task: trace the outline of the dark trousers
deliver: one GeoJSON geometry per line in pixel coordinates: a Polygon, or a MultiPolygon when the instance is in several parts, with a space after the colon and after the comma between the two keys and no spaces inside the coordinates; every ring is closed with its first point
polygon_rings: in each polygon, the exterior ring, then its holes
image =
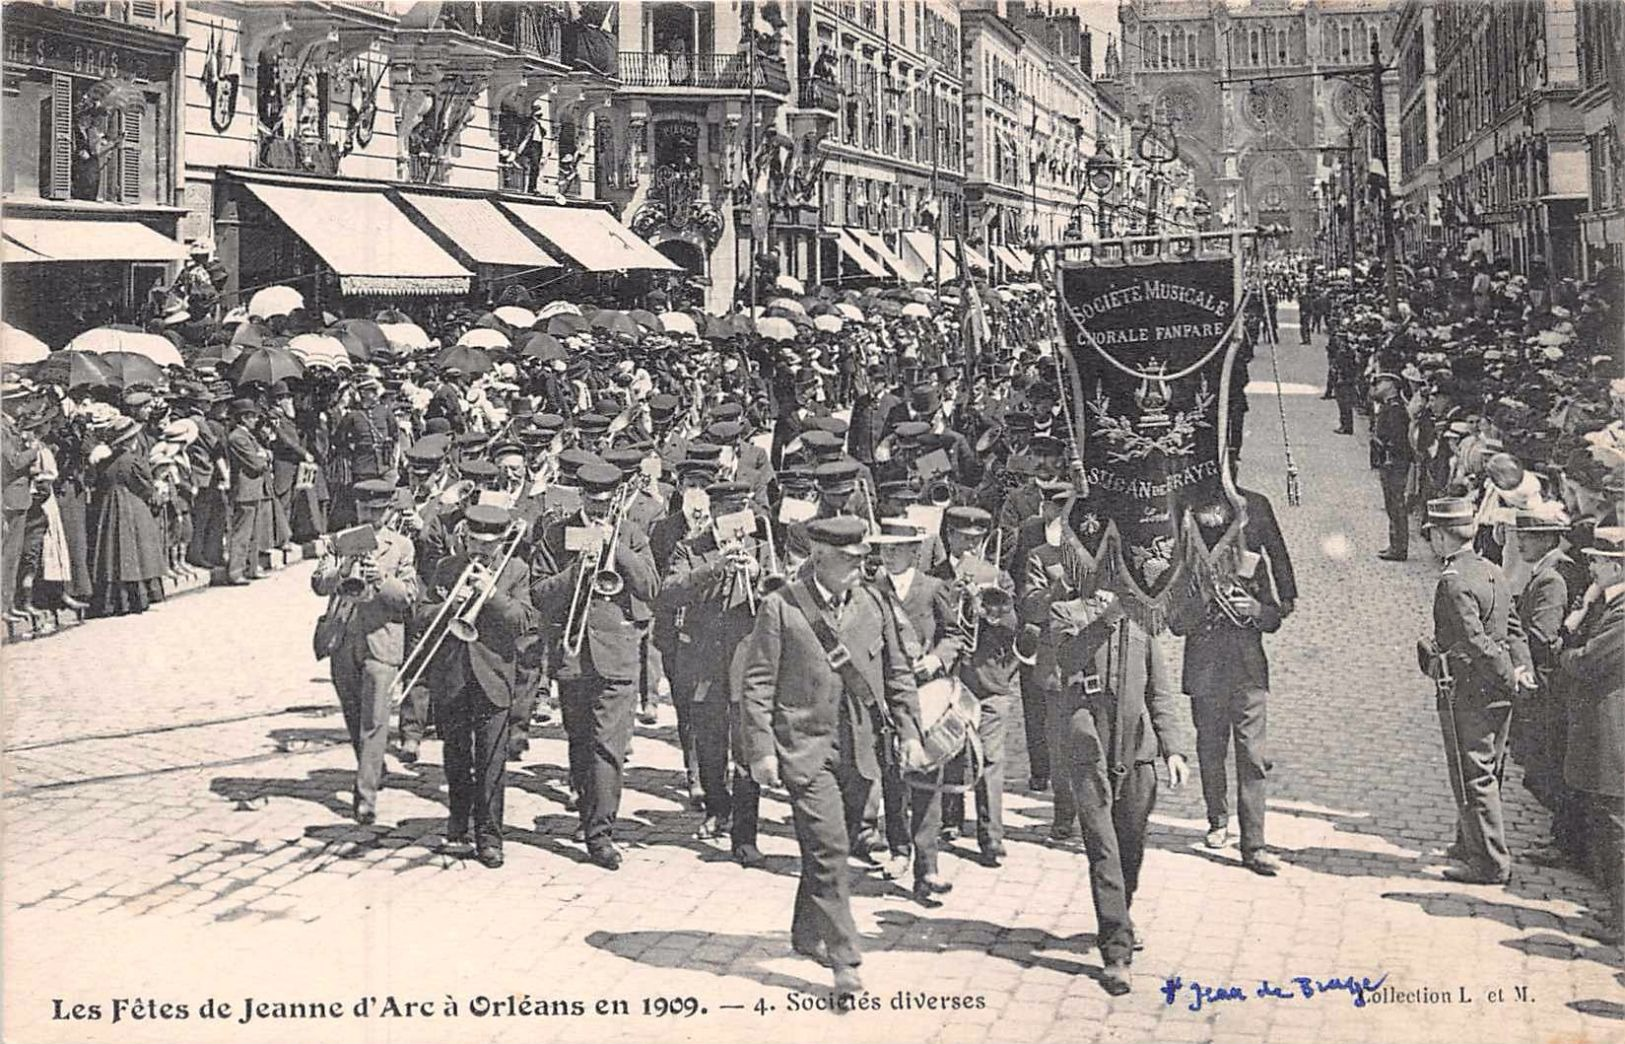
{"type": "Polygon", "coordinates": [[[578,796],[581,821],[589,848],[598,849],[610,845],[621,794],[624,759],[631,739],[637,693],[636,680],[612,680],[591,676],[560,681],[560,700],[566,727],[571,780],[578,796]]]}
{"type": "MultiPolygon", "coordinates": [[[[680,748],[682,753],[687,785],[690,793],[708,793],[708,787],[702,767],[699,736],[696,721],[698,706],[693,701],[693,686],[681,672],[669,672],[673,705],[676,713],[680,748]]],[[[712,699],[719,698],[714,693],[712,699]]]]}
{"type": "Polygon", "coordinates": [[[505,795],[505,768],[509,728],[508,708],[492,705],[476,682],[470,681],[461,691],[447,696],[437,707],[437,719],[444,743],[444,765],[448,785],[450,813],[449,833],[467,831],[471,820],[479,848],[502,848],[505,795]]]}
{"type": "Polygon", "coordinates": [[[1572,791],[1572,797],[1588,840],[1590,858],[1582,866],[1607,893],[1611,906],[1612,927],[1617,931],[1625,930],[1625,798],[1584,791],[1572,791]]]}
{"type": "MultiPolygon", "coordinates": [[[[1158,782],[1154,764],[1136,764],[1104,803],[1082,799],[1079,810],[1085,848],[1088,857],[1091,888],[1098,924],[1097,938],[1104,962],[1129,962],[1135,937],[1130,911],[1143,861],[1148,820],[1157,796],[1158,782]]],[[[1075,764],[1075,784],[1083,794],[1081,775],[1095,771],[1078,760],[1075,764]]],[[[1077,712],[1073,718],[1091,718],[1087,710],[1077,712]]]]}
{"type": "Polygon", "coordinates": [[[1355,397],[1352,390],[1340,387],[1334,391],[1338,409],[1339,429],[1348,432],[1353,432],[1354,410],[1354,401],[1355,397]]]}
{"type": "Polygon", "coordinates": [[[3,514],[3,524],[0,528],[0,570],[4,572],[0,580],[0,611],[11,611],[16,604],[15,597],[17,593],[20,565],[27,539],[25,532],[25,522],[28,515],[28,508],[20,509],[6,509],[3,514]]]}
{"type": "Polygon", "coordinates": [[[1041,681],[1032,668],[1023,666],[1019,673],[1023,721],[1031,776],[1036,779],[1049,779],[1051,775],[1051,761],[1047,735],[1046,701],[1053,689],[1041,681]]]}
{"type": "Polygon", "coordinates": [[[399,711],[400,740],[403,744],[412,741],[422,741],[431,720],[431,705],[430,692],[425,684],[419,683],[403,696],[399,711]]]}
{"type": "Polygon", "coordinates": [[[886,845],[895,856],[913,851],[914,879],[936,874],[938,867],[938,839],[942,821],[942,805],[940,792],[912,786],[904,779],[899,764],[891,762],[883,765],[881,786],[885,815],[886,845]]]}
{"type": "Polygon", "coordinates": [[[1227,758],[1233,738],[1236,751],[1237,805],[1243,855],[1265,847],[1266,778],[1268,766],[1266,750],[1266,708],[1268,691],[1261,688],[1242,688],[1225,695],[1202,695],[1191,698],[1192,715],[1196,730],[1199,771],[1209,827],[1216,828],[1226,825],[1229,818],[1227,758]]]}
{"type": "Polygon", "coordinates": [[[1504,879],[1510,871],[1511,859],[1506,843],[1499,771],[1512,710],[1511,700],[1500,695],[1458,692],[1452,701],[1439,703],[1447,767],[1458,808],[1458,841],[1464,848],[1465,862],[1486,875],[1504,879]],[[1454,750],[1445,718],[1447,714],[1454,720],[1454,750]]]}
{"type": "Polygon", "coordinates": [[[1379,472],[1384,508],[1389,523],[1389,539],[1388,548],[1397,555],[1408,555],[1409,531],[1409,516],[1406,500],[1406,488],[1409,469],[1408,465],[1382,467],[1379,472]]]}
{"type": "Polygon", "coordinates": [[[794,828],[801,855],[801,869],[791,928],[792,943],[801,949],[811,949],[822,940],[834,965],[853,966],[861,963],[859,937],[851,910],[847,861],[849,853],[848,828],[854,803],[861,809],[863,800],[852,795],[866,792],[870,782],[861,778],[852,765],[837,752],[805,782],[788,786],[794,828]]]}
{"type": "Polygon", "coordinates": [[[523,753],[529,746],[530,722],[539,698],[539,691],[545,683],[541,669],[537,666],[520,664],[516,669],[516,676],[514,696],[509,711],[509,741],[510,753],[516,755],[523,753]]]}
{"type": "Polygon", "coordinates": [[[227,561],[228,579],[234,581],[261,576],[259,557],[260,548],[255,535],[262,526],[261,513],[270,513],[269,500],[249,502],[239,502],[231,504],[231,527],[229,531],[227,561]]]}
{"type": "Polygon", "coordinates": [[[1072,739],[1072,720],[1082,705],[1081,691],[1074,689],[1051,690],[1046,697],[1048,741],[1054,772],[1051,781],[1053,799],[1052,838],[1065,839],[1076,837],[1079,818],[1078,800],[1073,786],[1077,775],[1076,746],[1072,739]]]}
{"type": "MultiPolygon", "coordinates": [[[[1010,694],[996,694],[980,699],[980,722],[978,728],[984,755],[984,773],[975,786],[976,838],[983,849],[1003,840],[1002,807],[1006,737],[1013,698],[1010,694]]],[[[943,794],[943,821],[950,827],[962,831],[965,800],[962,794],[943,794]]],[[[949,782],[957,783],[963,780],[963,761],[956,758],[955,765],[950,767],[949,782]]]]}
{"type": "Polygon", "coordinates": [[[357,811],[375,811],[377,796],[383,778],[390,709],[390,691],[398,666],[368,657],[365,636],[344,640],[330,657],[331,674],[357,763],[354,800],[357,811]]]}
{"type": "Polygon", "coordinates": [[[728,784],[730,775],[730,726],[733,715],[726,694],[713,688],[706,698],[697,703],[688,700],[692,742],[695,746],[697,778],[704,796],[704,806],[707,816],[725,820],[732,811],[728,784]]]}

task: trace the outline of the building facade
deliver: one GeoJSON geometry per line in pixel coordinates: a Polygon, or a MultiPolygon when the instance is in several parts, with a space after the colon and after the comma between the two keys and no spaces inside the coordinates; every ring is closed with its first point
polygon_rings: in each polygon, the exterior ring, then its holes
{"type": "Polygon", "coordinates": [[[1580,217],[1583,272],[1593,274],[1604,261],[1616,267],[1625,266],[1625,140],[1618,115],[1618,106],[1625,97],[1625,6],[1611,0],[1578,0],[1576,45],[1580,88],[1573,102],[1580,115],[1587,162],[1587,202],[1580,217]]]}
{"type": "Polygon", "coordinates": [[[1394,186],[1400,244],[1404,256],[1430,256],[1443,244],[1444,220],[1439,180],[1437,33],[1435,0],[1409,0],[1400,12],[1395,41],[1399,83],[1400,164],[1394,186]]]}
{"type": "MultiPolygon", "coordinates": [[[[1381,153],[1359,139],[1381,135],[1394,169],[1399,161],[1398,78],[1392,70],[1382,76],[1383,119],[1373,120],[1371,65],[1374,51],[1386,63],[1393,54],[1398,5],[1388,0],[1269,0],[1247,5],[1211,4],[1201,0],[1126,0],[1119,9],[1125,106],[1148,105],[1152,121],[1172,126],[1182,156],[1194,174],[1193,191],[1201,191],[1221,218],[1242,225],[1284,225],[1293,248],[1312,250],[1338,217],[1337,198],[1346,196],[1355,152],[1381,153]]],[[[1343,222],[1352,218],[1352,198],[1343,199],[1343,222]]]]}
{"type": "Polygon", "coordinates": [[[1439,175],[1443,197],[1458,219],[1456,236],[1473,239],[1488,261],[1501,258],[1515,270],[1525,271],[1542,262],[1553,276],[1572,276],[1580,270],[1579,215],[1588,202],[1587,152],[1582,119],[1574,103],[1580,87],[1575,5],[1564,0],[1511,0],[1498,4],[1442,3],[1437,12],[1439,175]]]}
{"type": "Polygon", "coordinates": [[[154,282],[163,282],[185,254],[178,240],[181,218],[182,56],[185,40],[179,6],[172,0],[139,2],[7,4],[0,11],[4,34],[3,189],[6,320],[52,342],[129,312],[154,282]],[[65,298],[61,288],[70,285],[75,292],[65,298]]]}

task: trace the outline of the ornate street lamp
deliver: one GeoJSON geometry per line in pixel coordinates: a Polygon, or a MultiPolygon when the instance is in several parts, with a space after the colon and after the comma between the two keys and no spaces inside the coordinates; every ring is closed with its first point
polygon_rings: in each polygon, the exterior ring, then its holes
{"type": "Polygon", "coordinates": [[[1108,138],[1097,138],[1096,153],[1086,161],[1086,175],[1089,186],[1100,196],[1100,204],[1097,210],[1097,233],[1100,238],[1107,238],[1110,234],[1107,212],[1107,197],[1116,184],[1122,165],[1113,152],[1108,138]]]}

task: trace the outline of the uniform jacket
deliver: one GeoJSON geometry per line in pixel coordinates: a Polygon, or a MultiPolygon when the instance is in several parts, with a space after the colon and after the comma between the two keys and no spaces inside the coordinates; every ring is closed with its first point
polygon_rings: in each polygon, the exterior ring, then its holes
{"type": "Polygon", "coordinates": [[[1435,641],[1439,650],[1446,656],[1455,678],[1457,697],[1494,697],[1510,700],[1515,688],[1512,653],[1511,588],[1500,569],[1467,546],[1447,558],[1436,589],[1433,610],[1435,641]]]}
{"type": "Polygon", "coordinates": [[[1245,537],[1248,549],[1267,557],[1274,582],[1279,602],[1297,601],[1298,593],[1293,565],[1270,500],[1262,493],[1247,489],[1241,489],[1246,505],[1245,537]]]}
{"type": "Polygon", "coordinates": [[[388,406],[378,403],[370,408],[356,407],[346,412],[339,422],[334,434],[334,447],[349,463],[353,478],[357,480],[383,476],[394,468],[397,433],[394,418],[388,406]]]}
{"type": "Polygon", "coordinates": [[[661,603],[682,614],[682,626],[674,628],[675,667],[682,682],[692,685],[692,698],[698,703],[710,698],[727,698],[730,663],[741,642],[749,635],[754,625],[742,583],[726,563],[711,531],[677,545],[661,586],[661,603]]]}
{"type": "Polygon", "coordinates": [[[1567,696],[1569,715],[1564,771],[1565,782],[1576,789],[1618,798],[1625,795],[1625,591],[1615,590],[1600,613],[1589,614],[1575,638],[1575,646],[1560,653],[1558,667],[1567,696]]]}
{"type": "Polygon", "coordinates": [[[549,520],[536,547],[533,563],[532,601],[539,609],[541,627],[549,648],[553,677],[569,680],[590,676],[621,681],[637,678],[641,668],[641,645],[646,625],[652,618],[652,606],[659,593],[659,578],[645,533],[634,524],[623,525],[613,558],[624,585],[615,597],[591,596],[588,605],[586,640],[579,655],[571,656],[562,647],[563,634],[583,555],[565,548],[567,528],[585,525],[582,515],[549,520]]]}
{"type": "MultiPolygon", "coordinates": [[[[1019,665],[1014,652],[1014,638],[1018,622],[1013,612],[1003,624],[993,620],[983,620],[979,626],[975,646],[970,645],[970,632],[961,630],[957,664],[958,678],[982,699],[998,695],[1013,695],[1017,691],[1019,665]]],[[[932,575],[945,583],[956,599],[964,597],[955,586],[955,564],[949,559],[932,569],[932,575]]],[[[1002,569],[990,566],[996,586],[1014,598],[1015,588],[1009,574],[1002,569]]],[[[973,579],[986,583],[987,576],[980,576],[973,579]]],[[[955,602],[956,621],[959,604],[955,602]]]]}
{"type": "MultiPolygon", "coordinates": [[[[507,564],[475,620],[478,639],[466,643],[448,635],[428,669],[430,691],[443,696],[457,695],[471,680],[494,707],[509,707],[514,699],[518,659],[535,637],[537,618],[528,587],[529,570],[517,559],[507,564]]],[[[416,615],[416,631],[423,634],[445,602],[437,587],[449,592],[468,563],[468,555],[460,553],[443,558],[437,565],[428,595],[419,605],[416,615]]]]}
{"type": "Polygon", "coordinates": [[[1179,641],[1169,630],[1153,636],[1125,616],[1110,623],[1095,623],[1067,642],[1078,647],[1063,653],[1063,658],[1087,662],[1090,673],[1101,681],[1098,691],[1084,693],[1081,713],[1090,713],[1095,726],[1087,742],[1098,742],[1101,749],[1077,751],[1081,764],[1093,768],[1087,792],[1079,797],[1097,806],[1105,804],[1111,791],[1111,770],[1145,764],[1176,754],[1190,758],[1191,738],[1182,710],[1179,641]]]}
{"type": "MultiPolygon", "coordinates": [[[[377,534],[378,548],[374,553],[380,579],[376,585],[359,599],[340,599],[331,610],[345,615],[342,643],[365,642],[367,658],[398,666],[403,661],[405,624],[411,617],[419,589],[414,547],[409,539],[390,530],[379,530],[377,534]]],[[[331,597],[348,570],[348,565],[331,556],[323,556],[311,577],[312,590],[319,596],[331,597]]]]}
{"type": "Polygon", "coordinates": [[[1565,568],[1575,563],[1559,548],[1541,560],[1522,591],[1514,597],[1514,607],[1519,625],[1511,650],[1515,665],[1529,668],[1535,672],[1544,690],[1561,647],[1560,627],[1571,603],[1570,584],[1565,568]]]}
{"type": "Polygon", "coordinates": [[[1224,697],[1245,689],[1269,689],[1269,668],[1261,636],[1279,630],[1281,619],[1269,558],[1262,558],[1254,578],[1234,580],[1262,604],[1260,616],[1239,626],[1218,610],[1211,599],[1198,594],[1174,601],[1169,610],[1169,627],[1175,635],[1185,637],[1182,677],[1182,689],[1192,696],[1224,697]]]}
{"type": "MultiPolygon", "coordinates": [[[[846,690],[809,623],[784,590],[769,595],[760,606],[755,625],[744,646],[742,680],[743,741],[746,764],[776,752],[781,776],[790,788],[805,785],[836,753],[867,779],[879,779],[880,767],[876,751],[879,728],[874,708],[860,705],[846,690]]],[[[884,700],[902,737],[919,737],[917,689],[894,621],[877,596],[860,587],[851,592],[843,609],[824,608],[832,626],[877,700],[884,700]]],[[[794,581],[816,602],[820,599],[815,582],[807,579],[794,581]]]]}
{"type": "Polygon", "coordinates": [[[873,584],[902,612],[899,631],[911,656],[936,655],[950,676],[954,671],[961,645],[961,637],[958,627],[958,608],[957,593],[951,585],[917,568],[906,597],[899,598],[892,577],[887,573],[873,584]]]}
{"type": "Polygon", "coordinates": [[[1377,467],[1408,467],[1413,456],[1410,438],[1410,419],[1403,399],[1396,396],[1377,406],[1372,425],[1372,464],[1377,467]]]}
{"type": "Polygon", "coordinates": [[[245,425],[236,425],[228,433],[226,444],[231,470],[231,499],[233,503],[252,503],[270,498],[270,476],[271,454],[245,425]]]}

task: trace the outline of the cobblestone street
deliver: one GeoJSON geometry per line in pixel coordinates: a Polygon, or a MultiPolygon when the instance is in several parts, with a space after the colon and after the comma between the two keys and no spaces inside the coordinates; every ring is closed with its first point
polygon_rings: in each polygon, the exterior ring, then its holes
{"type": "MultiPolygon", "coordinates": [[[[1292,451],[1302,475],[1303,506],[1285,504],[1282,436],[1267,353],[1256,359],[1241,482],[1273,498],[1303,588],[1297,613],[1271,638],[1270,840],[1287,866],[1275,880],[1246,873],[1236,850],[1207,851],[1199,787],[1162,791],[1134,916],[1147,948],[1135,958],[1135,992],[1111,999],[1094,979],[1100,968],[1085,856],[1045,846],[1049,795],[1029,795],[1019,744],[1008,769],[1010,856],[1000,869],[982,867],[967,840],[941,861],[955,887],[939,910],[922,909],[895,883],[856,878],[854,908],[867,941],[863,977],[877,1008],[842,1016],[794,1008],[828,994],[828,972],[790,952],[788,930],[798,862],[783,795],[764,802],[765,871],[740,869],[723,843],[695,840],[669,705],[655,728],[638,727],[618,834],[631,843],[619,874],[598,870],[570,838],[563,731],[553,726],[509,774],[507,866],[496,873],[437,852],[447,809],[437,741],[413,767],[391,760],[376,827],[358,827],[347,814],[354,762],[324,665],[311,659],[309,631],[322,603],[308,592],[309,562],[250,586],[180,597],[140,617],[101,621],[5,651],[4,910],[9,994],[31,1000],[4,1011],[5,1040],[444,1040],[454,1031],[442,1005],[457,1000],[456,1033],[498,1040],[865,1039],[956,1041],[1620,1040],[1625,1033],[1625,975],[1619,952],[1586,938],[1602,896],[1577,874],[1520,864],[1506,889],[1453,885],[1436,874],[1454,819],[1431,692],[1414,666],[1413,639],[1426,627],[1435,567],[1424,551],[1403,565],[1376,560],[1385,535],[1377,480],[1367,471],[1365,436],[1334,436],[1335,405],[1321,400],[1324,345],[1299,346],[1295,310],[1283,307],[1281,373],[1292,451]],[[1288,985],[1294,976],[1385,979],[1399,991],[1437,991],[1432,1003],[1354,1003],[1346,993],[1279,1000],[1254,995],[1260,979],[1288,985]],[[244,1000],[339,1003],[344,1015],[328,1020],[239,1019],[244,1000]],[[186,1021],[113,1019],[113,997],[188,1005],[186,1021]],[[1213,1001],[1194,1011],[1189,988],[1169,1002],[1162,987],[1170,976],[1212,987],[1242,986],[1246,1001],[1213,1001]],[[433,1016],[355,1015],[357,1000],[428,1002],[433,1016]],[[645,999],[689,997],[703,1013],[645,1015],[645,999]],[[56,1020],[52,1002],[100,1005],[100,1021],[56,1020]],[[199,1017],[208,997],[232,1003],[229,1027],[199,1017]],[[525,1002],[583,1002],[581,1017],[531,1011],[525,1002]],[[595,1012],[598,1000],[627,1002],[622,1014],[595,1012]],[[474,1002],[515,1000],[511,1016],[474,1002]],[[934,997],[983,998],[962,1008],[934,997]]],[[[1530,848],[1547,823],[1511,768],[1507,788],[1513,851],[1530,848]]]]}

